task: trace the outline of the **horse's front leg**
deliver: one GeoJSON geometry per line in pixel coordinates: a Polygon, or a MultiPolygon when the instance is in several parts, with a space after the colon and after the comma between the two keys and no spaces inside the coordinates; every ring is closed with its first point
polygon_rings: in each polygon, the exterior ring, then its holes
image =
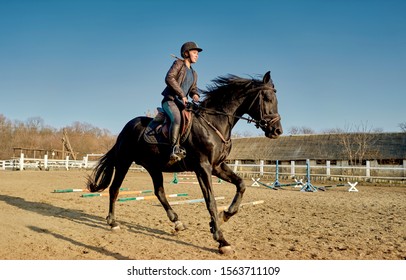
{"type": "Polygon", "coordinates": [[[172,208],[167,200],[163,184],[163,177],[162,172],[157,171],[153,170],[149,170],[149,174],[150,174],[153,181],[154,187],[154,193],[158,199],[165,210],[170,221],[174,223],[175,229],[175,231],[181,231],[186,229],[186,227],[179,219],[177,214],[172,208]]]}
{"type": "Polygon", "coordinates": [[[212,186],[211,170],[211,166],[208,165],[197,172],[196,173],[197,177],[205,200],[207,209],[208,209],[211,219],[210,226],[210,230],[213,235],[214,240],[216,240],[219,244],[219,252],[222,254],[229,254],[233,252],[231,245],[226,241],[220,228],[221,223],[219,221],[219,217],[217,209],[217,206],[212,186]]]}
{"type": "Polygon", "coordinates": [[[236,193],[232,202],[228,208],[224,211],[220,212],[219,217],[220,222],[226,222],[234,215],[238,212],[244,193],[246,189],[245,185],[241,177],[240,177],[232,171],[228,165],[223,162],[218,166],[213,169],[213,174],[219,178],[227,182],[232,183],[236,186],[236,193]]]}

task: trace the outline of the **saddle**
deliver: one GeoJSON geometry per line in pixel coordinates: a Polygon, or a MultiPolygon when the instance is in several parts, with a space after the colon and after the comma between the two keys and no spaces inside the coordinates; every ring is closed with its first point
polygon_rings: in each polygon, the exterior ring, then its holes
{"type": "MultiPolygon", "coordinates": [[[[169,136],[169,132],[170,120],[162,108],[158,107],[157,109],[158,113],[152,121],[148,125],[144,133],[144,139],[147,143],[152,144],[161,144],[170,145],[169,136]]],[[[179,140],[180,144],[184,142],[190,133],[192,120],[192,112],[187,110],[182,110],[181,113],[182,118],[180,132],[179,140]]]]}

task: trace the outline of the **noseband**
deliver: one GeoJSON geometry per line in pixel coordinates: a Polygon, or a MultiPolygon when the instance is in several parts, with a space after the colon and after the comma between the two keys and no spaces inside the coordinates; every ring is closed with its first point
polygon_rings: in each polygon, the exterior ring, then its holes
{"type": "Polygon", "coordinates": [[[280,115],[278,114],[270,114],[260,118],[262,119],[258,121],[254,120],[257,128],[262,128],[264,129],[272,125],[281,120],[280,115]]]}

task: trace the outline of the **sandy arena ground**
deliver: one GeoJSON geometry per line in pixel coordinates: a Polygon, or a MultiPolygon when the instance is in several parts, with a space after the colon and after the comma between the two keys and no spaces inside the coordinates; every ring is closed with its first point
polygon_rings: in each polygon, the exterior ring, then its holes
{"type": "MultiPolygon", "coordinates": [[[[363,260],[406,260],[406,187],[357,185],[359,192],[348,192],[346,186],[314,193],[300,192],[298,188],[275,191],[262,187],[251,187],[252,181],[247,181],[247,188],[243,202],[264,200],[263,204],[244,207],[227,223],[222,226],[224,235],[236,253],[226,256],[218,254],[217,245],[209,231],[209,215],[203,203],[186,204],[173,206],[182,221],[187,224],[188,230],[173,234],[173,226],[162,207],[157,205],[157,200],[117,202],[116,216],[121,225],[121,231],[111,231],[105,220],[108,209],[108,197],[83,198],[80,193],[53,193],[54,189],[85,188],[86,177],[91,171],[0,171],[0,260],[32,260],[110,260],[114,259],[175,260],[226,260],[230,259],[259,260],[273,259],[288,260],[358,259],[363,260]]],[[[165,174],[166,194],[187,193],[188,197],[170,197],[170,201],[197,199],[202,197],[199,186],[192,184],[170,184],[173,175],[165,174]]],[[[122,186],[135,190],[152,190],[151,178],[145,173],[129,172],[122,186]]],[[[216,196],[225,196],[225,200],[218,200],[218,206],[230,204],[235,191],[234,185],[223,183],[214,187],[216,196]]]]}

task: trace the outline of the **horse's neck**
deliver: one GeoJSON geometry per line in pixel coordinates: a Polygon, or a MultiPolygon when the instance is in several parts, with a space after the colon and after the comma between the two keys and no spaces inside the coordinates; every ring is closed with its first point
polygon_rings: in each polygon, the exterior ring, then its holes
{"type": "Polygon", "coordinates": [[[222,113],[212,114],[208,114],[207,117],[210,122],[218,129],[225,139],[229,139],[231,137],[231,133],[234,126],[235,126],[239,119],[244,113],[240,112],[242,104],[236,103],[231,104],[231,103],[225,105],[221,110],[217,110],[222,113]]]}

